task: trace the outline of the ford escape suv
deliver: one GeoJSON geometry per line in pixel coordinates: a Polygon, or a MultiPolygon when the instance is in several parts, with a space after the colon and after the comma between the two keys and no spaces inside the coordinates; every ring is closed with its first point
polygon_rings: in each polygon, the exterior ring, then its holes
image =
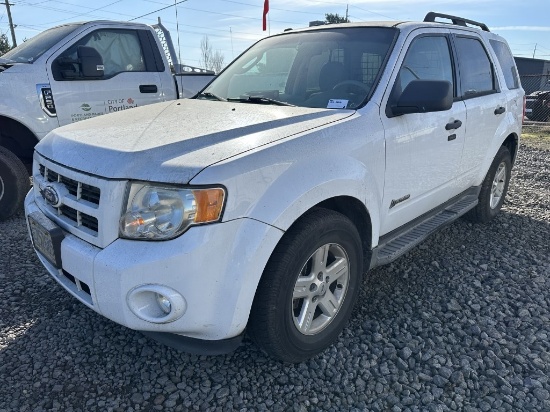
{"type": "Polygon", "coordinates": [[[214,354],[235,350],[246,332],[268,354],[284,361],[299,362],[324,350],[337,338],[351,315],[365,271],[398,258],[438,229],[463,215],[476,222],[488,222],[497,215],[504,201],[521,134],[524,95],[509,47],[503,38],[490,32],[486,25],[459,17],[429,13],[423,22],[375,22],[332,25],[290,31],[261,40],[244,52],[194,99],[163,103],[105,116],[56,129],[36,146],[33,170],[34,185],[25,202],[28,225],[34,248],[47,271],[72,295],[99,314],[174,347],[193,352],[214,354]]]}

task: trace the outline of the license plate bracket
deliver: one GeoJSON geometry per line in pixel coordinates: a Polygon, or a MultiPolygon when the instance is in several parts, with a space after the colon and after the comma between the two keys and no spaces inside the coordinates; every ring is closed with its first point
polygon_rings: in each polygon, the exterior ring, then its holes
{"type": "Polygon", "coordinates": [[[34,248],[54,266],[59,269],[62,267],[61,256],[61,243],[64,237],[63,230],[39,212],[33,212],[28,217],[29,227],[34,248]]]}

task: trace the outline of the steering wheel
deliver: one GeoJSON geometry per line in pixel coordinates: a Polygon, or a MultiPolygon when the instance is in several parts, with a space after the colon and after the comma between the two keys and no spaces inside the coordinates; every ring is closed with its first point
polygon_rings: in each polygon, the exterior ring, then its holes
{"type": "Polygon", "coordinates": [[[353,90],[354,88],[356,93],[360,94],[368,92],[370,90],[370,86],[367,85],[361,82],[353,80],[347,80],[340,82],[335,85],[332,90],[334,91],[340,88],[342,88],[346,86],[351,86],[353,90]]]}

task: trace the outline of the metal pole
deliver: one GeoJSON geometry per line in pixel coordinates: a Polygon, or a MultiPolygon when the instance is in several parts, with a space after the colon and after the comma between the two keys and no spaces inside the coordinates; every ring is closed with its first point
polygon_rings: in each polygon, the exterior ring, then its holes
{"type": "Polygon", "coordinates": [[[4,4],[7,8],[7,12],[12,39],[12,46],[15,47],[17,46],[16,38],[14,29],[15,27],[13,24],[10,7],[14,4],[10,4],[8,0],[5,2],[0,4],[4,4]]]}
{"type": "Polygon", "coordinates": [[[533,57],[531,58],[535,58],[535,55],[537,47],[538,44],[536,42],[533,54],[533,57]]]}

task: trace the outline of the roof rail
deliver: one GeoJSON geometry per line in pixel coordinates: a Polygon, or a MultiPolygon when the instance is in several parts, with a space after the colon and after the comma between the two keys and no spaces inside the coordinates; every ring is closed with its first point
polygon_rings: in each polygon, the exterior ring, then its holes
{"type": "Polygon", "coordinates": [[[489,32],[490,30],[486,24],[467,19],[460,17],[433,12],[429,12],[424,18],[424,22],[436,22],[435,19],[439,17],[440,18],[452,20],[452,24],[467,27],[467,23],[474,26],[477,26],[483,30],[489,32]]]}

